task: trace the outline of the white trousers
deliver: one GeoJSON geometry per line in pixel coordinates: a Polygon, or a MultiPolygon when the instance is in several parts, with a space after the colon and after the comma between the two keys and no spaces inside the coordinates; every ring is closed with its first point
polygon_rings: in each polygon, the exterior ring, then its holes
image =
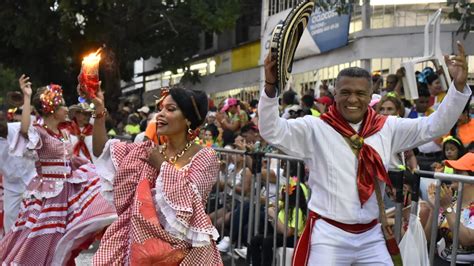
{"type": "Polygon", "coordinates": [[[335,266],[362,265],[394,265],[387,250],[380,223],[369,231],[359,234],[355,234],[349,233],[330,224],[319,218],[314,225],[311,237],[311,248],[309,258],[308,265],[335,266]]]}
{"type": "Polygon", "coordinates": [[[20,211],[22,199],[23,199],[23,193],[21,193],[10,190],[6,187],[4,187],[4,230],[5,234],[10,231],[16,220],[20,211]]]}

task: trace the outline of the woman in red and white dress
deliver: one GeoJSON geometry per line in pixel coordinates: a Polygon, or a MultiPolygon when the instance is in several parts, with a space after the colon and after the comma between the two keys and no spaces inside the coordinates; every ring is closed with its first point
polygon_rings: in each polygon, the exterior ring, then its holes
{"type": "Polygon", "coordinates": [[[174,88],[169,90],[162,89],[162,97],[159,103],[159,111],[156,118],[157,134],[166,137],[166,143],[158,147],[151,140],[140,143],[126,143],[115,140],[107,140],[104,117],[106,112],[101,91],[93,101],[97,114],[94,124],[93,143],[94,155],[100,156],[96,163],[99,172],[103,178],[102,191],[105,196],[114,202],[119,218],[106,230],[99,248],[93,259],[94,265],[222,265],[222,260],[215,244],[218,233],[205,212],[206,201],[218,174],[219,166],[218,159],[213,149],[195,144],[196,129],[204,122],[208,109],[207,95],[203,92],[174,88]]]}
{"type": "Polygon", "coordinates": [[[40,125],[30,125],[31,99],[32,92],[29,78],[23,75],[20,79],[20,86],[24,96],[24,103],[20,133],[15,136],[10,151],[12,155],[25,157],[36,161],[37,176],[31,180],[26,189],[25,198],[22,204],[19,216],[10,232],[0,241],[0,260],[7,265],[63,265],[71,263],[79,253],[81,249],[87,248],[99,233],[117,218],[114,207],[101,197],[100,190],[100,182],[94,166],[87,160],[72,155],[72,144],[68,135],[62,130],[58,130],[58,124],[65,121],[68,111],[64,104],[61,87],[57,85],[51,85],[38,89],[32,100],[38,112],[42,115],[44,123],[40,125]]]}

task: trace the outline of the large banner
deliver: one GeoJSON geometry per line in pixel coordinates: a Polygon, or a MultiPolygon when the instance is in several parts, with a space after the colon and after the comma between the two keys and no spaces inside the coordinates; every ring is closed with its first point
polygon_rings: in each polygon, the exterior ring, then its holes
{"type": "MultiPolygon", "coordinates": [[[[306,29],[303,34],[295,54],[295,59],[316,55],[322,53],[347,45],[350,20],[350,14],[343,14],[339,15],[335,10],[323,11],[316,9],[313,13],[306,29]]],[[[273,30],[276,25],[283,22],[291,10],[292,9],[288,9],[270,17],[267,21],[265,27],[264,35],[262,39],[262,43],[261,62],[263,63],[264,58],[269,52],[271,36],[273,30]]]]}

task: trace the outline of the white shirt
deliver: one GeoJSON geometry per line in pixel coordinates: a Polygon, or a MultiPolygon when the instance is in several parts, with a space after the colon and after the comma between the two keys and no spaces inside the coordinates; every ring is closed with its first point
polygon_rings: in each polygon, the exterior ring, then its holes
{"type": "MultiPolygon", "coordinates": [[[[84,141],[85,144],[88,150],[91,157],[92,161],[96,161],[97,157],[94,156],[92,150],[93,152],[93,136],[91,135],[87,136],[85,136],[84,141]]],[[[69,136],[73,145],[74,147],[79,140],[79,139],[77,136],[70,134],[69,135],[69,136]]],[[[88,159],[85,155],[81,149],[80,152],[79,156],[83,158],[88,160],[88,159]]],[[[84,128],[85,127],[80,127],[81,133],[84,128]]]]}
{"type": "Polygon", "coordinates": [[[418,149],[420,152],[425,153],[432,153],[442,151],[442,147],[435,142],[433,141],[431,141],[427,143],[419,146],[418,149]]]}
{"type": "Polygon", "coordinates": [[[19,121],[14,123],[8,123],[8,133],[7,138],[0,137],[0,172],[4,177],[4,188],[19,193],[24,193],[26,186],[32,178],[36,176],[35,161],[23,157],[15,156],[10,154],[10,147],[14,145],[13,141],[15,135],[19,134],[20,129],[20,125],[19,121]]]}
{"type": "MultiPolygon", "coordinates": [[[[378,207],[375,192],[361,208],[356,181],[357,159],[342,136],[329,125],[317,117],[311,116],[290,120],[286,120],[278,117],[278,98],[270,98],[262,91],[259,103],[259,127],[262,137],[270,143],[290,155],[303,158],[310,172],[309,181],[309,186],[312,192],[309,204],[309,209],[323,216],[343,223],[352,224],[360,223],[367,224],[378,217],[378,207]]],[[[452,84],[448,94],[436,112],[429,116],[415,119],[398,118],[393,116],[389,117],[380,131],[365,139],[365,143],[371,146],[379,153],[386,168],[388,168],[392,154],[408,150],[441,136],[450,130],[457,120],[472,91],[466,86],[463,93],[458,92],[452,84]]]]}
{"type": "Polygon", "coordinates": [[[145,130],[144,132],[142,132],[136,135],[134,141],[134,143],[139,143],[144,142],[145,132],[146,134],[145,130]]]}

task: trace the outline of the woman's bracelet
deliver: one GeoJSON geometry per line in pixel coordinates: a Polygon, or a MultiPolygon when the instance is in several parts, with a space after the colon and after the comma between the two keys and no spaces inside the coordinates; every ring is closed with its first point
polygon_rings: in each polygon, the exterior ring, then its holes
{"type": "Polygon", "coordinates": [[[101,112],[97,114],[95,111],[92,115],[92,118],[97,119],[98,119],[102,118],[106,116],[108,112],[106,108],[101,112]]]}

